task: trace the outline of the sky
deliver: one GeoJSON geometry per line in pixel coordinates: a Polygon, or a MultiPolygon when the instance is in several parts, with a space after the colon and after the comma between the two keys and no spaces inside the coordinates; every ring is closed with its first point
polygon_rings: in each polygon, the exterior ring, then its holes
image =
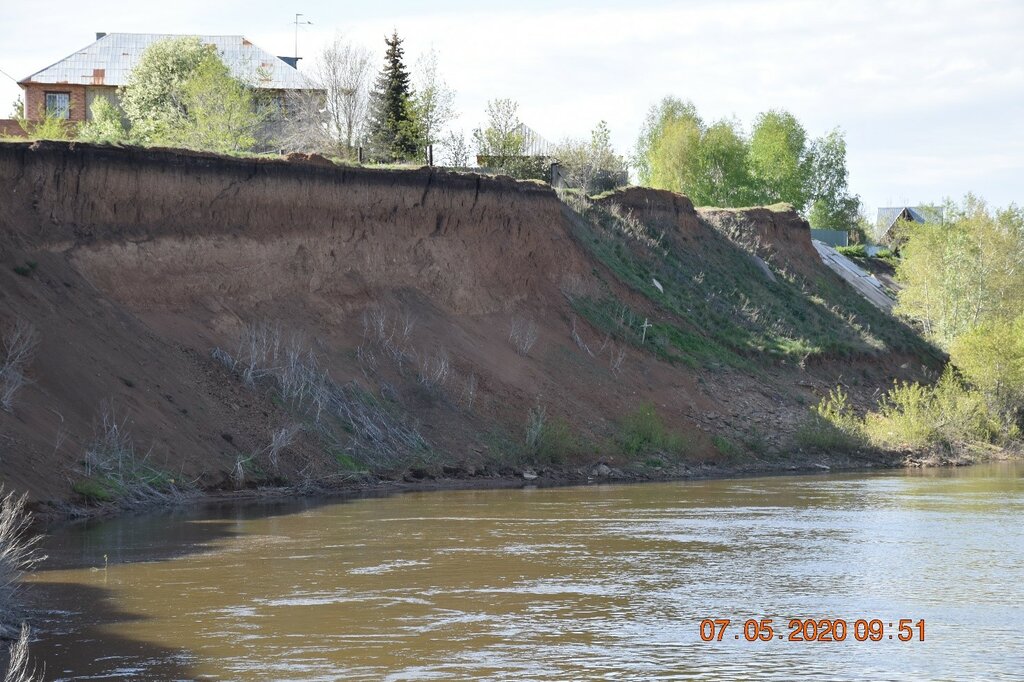
{"type": "MultiPolygon", "coordinates": [[[[693,100],[705,121],[734,116],[749,130],[758,112],[783,108],[796,115],[813,138],[839,127],[847,136],[850,191],[860,195],[869,213],[882,206],[938,202],[973,192],[997,206],[1024,202],[1024,3],[1020,0],[665,0],[471,2],[460,0],[362,2],[331,0],[217,2],[212,0],[49,2],[43,6],[6,0],[0,3],[0,70],[18,80],[90,44],[96,31],[240,34],[277,55],[294,53],[296,11],[313,23],[298,26],[298,55],[307,59],[338,34],[372,49],[382,64],[385,35],[396,29],[405,40],[408,62],[432,47],[438,54],[441,74],[456,93],[456,130],[470,131],[481,124],[488,99],[511,98],[519,102],[521,119],[550,141],[586,136],[599,120],[608,121],[618,152],[630,152],[649,107],[667,95],[693,100]]],[[[0,73],[0,118],[20,92],[14,81],[0,73]]]]}

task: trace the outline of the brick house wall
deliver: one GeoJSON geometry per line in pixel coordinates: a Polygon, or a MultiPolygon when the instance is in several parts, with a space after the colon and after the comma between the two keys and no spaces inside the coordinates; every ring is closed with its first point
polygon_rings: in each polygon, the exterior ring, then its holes
{"type": "Polygon", "coordinates": [[[17,120],[11,119],[0,119],[0,138],[5,137],[28,137],[17,120]]]}
{"type": "Polygon", "coordinates": [[[69,122],[84,122],[87,117],[86,94],[86,86],[74,84],[51,84],[21,83],[24,90],[25,110],[26,118],[33,121],[42,119],[45,115],[45,93],[69,93],[70,97],[69,122]]]}

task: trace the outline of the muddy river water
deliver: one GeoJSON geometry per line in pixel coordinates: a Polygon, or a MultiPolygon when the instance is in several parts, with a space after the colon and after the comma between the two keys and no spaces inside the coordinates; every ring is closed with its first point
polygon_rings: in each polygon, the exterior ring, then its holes
{"type": "Polygon", "coordinates": [[[41,635],[32,652],[46,665],[46,679],[161,680],[663,680],[706,679],[1021,680],[1024,665],[1024,466],[1004,464],[960,469],[549,489],[410,493],[386,497],[204,508],[127,518],[54,531],[45,544],[50,560],[31,580],[32,617],[41,635]],[[850,629],[845,641],[789,641],[790,618],[845,619],[850,629]],[[775,635],[768,641],[746,641],[744,621],[772,618],[775,635]],[[721,641],[702,641],[703,619],[731,619],[721,641]],[[856,641],[855,621],[882,621],[879,640],[856,641]],[[913,640],[899,641],[899,619],[912,619],[913,640]]]}

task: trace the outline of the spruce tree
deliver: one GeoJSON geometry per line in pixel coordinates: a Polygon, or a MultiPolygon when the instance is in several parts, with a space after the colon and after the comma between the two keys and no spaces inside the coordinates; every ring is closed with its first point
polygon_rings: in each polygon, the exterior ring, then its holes
{"type": "Polygon", "coordinates": [[[371,99],[371,107],[368,129],[373,158],[378,161],[386,162],[415,159],[419,157],[421,137],[413,105],[413,96],[409,73],[403,61],[404,49],[396,30],[390,38],[385,38],[387,48],[384,67],[376,79],[371,99]]]}

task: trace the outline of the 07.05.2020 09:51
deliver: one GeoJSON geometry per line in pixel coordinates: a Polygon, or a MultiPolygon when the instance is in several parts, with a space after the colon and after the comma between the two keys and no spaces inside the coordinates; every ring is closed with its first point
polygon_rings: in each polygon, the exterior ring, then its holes
{"type": "MultiPolygon", "coordinates": [[[[788,622],[788,636],[773,627],[773,618],[763,619],[748,619],[743,622],[742,634],[734,634],[732,639],[753,642],[761,641],[838,642],[848,641],[875,642],[894,640],[904,642],[925,640],[925,619],[914,620],[909,618],[887,621],[880,619],[857,619],[852,622],[844,619],[791,618],[788,622]]],[[[705,642],[722,641],[727,638],[727,631],[733,620],[724,618],[705,618],[700,623],[700,639],[705,642]]]]}

